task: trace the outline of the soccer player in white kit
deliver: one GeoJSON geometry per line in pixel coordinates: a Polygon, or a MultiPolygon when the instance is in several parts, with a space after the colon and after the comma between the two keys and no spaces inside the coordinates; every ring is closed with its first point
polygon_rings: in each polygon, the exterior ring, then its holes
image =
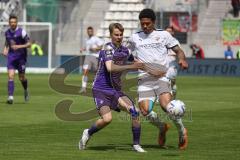
{"type": "Polygon", "coordinates": [[[104,43],[103,40],[102,40],[96,36],[94,36],[94,31],[93,27],[89,26],[87,29],[88,38],[86,41],[86,48],[81,49],[80,52],[85,51],[86,51],[88,55],[85,56],[85,58],[83,68],[82,84],[82,88],[80,89],[79,93],[86,93],[86,89],[88,80],[88,76],[87,76],[90,69],[92,68],[96,71],[97,70],[98,62],[98,51],[100,51],[101,50],[104,43]]]}
{"type": "MultiPolygon", "coordinates": [[[[159,78],[148,73],[143,71],[140,72],[138,82],[138,93],[139,97],[138,101],[141,112],[153,125],[159,128],[159,137],[158,142],[161,147],[165,146],[166,137],[166,133],[169,129],[169,125],[161,120],[153,110],[153,105],[157,98],[159,98],[159,102],[163,110],[168,114],[169,114],[167,106],[172,98],[171,93],[170,80],[164,74],[167,70],[169,66],[167,56],[168,58],[168,49],[172,49],[177,55],[178,59],[178,63],[181,68],[184,69],[188,68],[188,64],[185,59],[185,55],[183,51],[179,46],[179,42],[166,31],[160,30],[155,30],[155,23],[156,17],[154,11],[151,9],[144,9],[139,13],[139,18],[142,31],[136,33],[132,35],[129,39],[129,48],[131,51],[135,51],[138,59],[146,64],[159,65],[163,66],[163,76],[159,78]]],[[[176,125],[179,135],[179,143],[178,145],[181,150],[186,148],[188,143],[187,130],[184,126],[182,122],[181,118],[174,119],[172,118],[173,123],[176,125]]]]}

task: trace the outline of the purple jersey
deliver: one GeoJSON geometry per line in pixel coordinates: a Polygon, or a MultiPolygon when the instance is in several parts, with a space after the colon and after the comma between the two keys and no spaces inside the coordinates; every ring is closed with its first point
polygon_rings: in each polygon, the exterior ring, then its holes
{"type": "Polygon", "coordinates": [[[16,30],[14,31],[10,29],[9,29],[5,32],[6,42],[6,46],[9,47],[8,59],[7,66],[8,69],[16,69],[20,72],[18,73],[24,73],[25,71],[25,66],[27,59],[27,49],[25,48],[14,50],[10,47],[13,45],[22,45],[26,44],[29,40],[29,38],[25,31],[21,28],[16,28],[16,30]]]}
{"type": "Polygon", "coordinates": [[[123,46],[121,46],[118,48],[117,48],[111,43],[107,43],[106,46],[106,48],[111,48],[108,50],[101,50],[99,54],[99,67],[94,81],[93,88],[98,89],[111,90],[113,89],[119,91],[121,90],[121,76],[122,72],[109,72],[106,67],[105,64],[106,61],[112,60],[114,64],[119,65],[124,65],[125,63],[128,59],[130,55],[129,56],[129,52],[127,48],[123,46]]]}
{"type": "Polygon", "coordinates": [[[14,51],[11,47],[13,45],[22,45],[26,44],[29,40],[29,38],[25,31],[21,28],[17,27],[15,31],[8,29],[5,33],[6,40],[6,44],[9,48],[8,58],[14,58],[12,59],[21,58],[26,60],[27,54],[27,50],[26,48],[22,48],[14,51]]]}

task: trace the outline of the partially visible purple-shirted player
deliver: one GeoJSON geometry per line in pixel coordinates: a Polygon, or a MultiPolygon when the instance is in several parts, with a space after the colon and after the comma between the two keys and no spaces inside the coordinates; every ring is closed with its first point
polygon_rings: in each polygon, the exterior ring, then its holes
{"type": "Polygon", "coordinates": [[[119,111],[123,110],[130,114],[132,118],[132,123],[133,145],[133,149],[138,152],[145,152],[139,144],[141,128],[139,118],[139,112],[130,98],[121,91],[121,77],[122,71],[133,69],[138,69],[143,68],[143,64],[136,60],[131,64],[126,64],[127,60],[131,57],[132,61],[133,58],[129,53],[128,49],[121,45],[123,39],[123,35],[124,29],[122,25],[118,23],[112,23],[109,27],[111,42],[106,44],[103,50],[100,51],[99,56],[99,66],[98,71],[95,78],[92,91],[93,91],[93,96],[99,115],[102,117],[96,121],[90,128],[83,131],[82,137],[79,143],[79,149],[82,150],[86,148],[86,145],[91,136],[109,124],[112,120],[112,115],[111,110],[119,111]]]}
{"type": "Polygon", "coordinates": [[[3,54],[8,57],[7,58],[8,79],[8,98],[7,102],[8,104],[12,104],[13,103],[14,85],[14,80],[15,70],[18,70],[19,79],[21,82],[24,89],[24,97],[25,101],[29,101],[28,88],[28,82],[26,78],[25,77],[25,70],[27,58],[27,48],[31,46],[31,44],[28,36],[26,32],[26,31],[19,27],[18,26],[18,18],[14,15],[10,15],[9,20],[9,25],[10,27],[5,33],[6,40],[4,49],[3,54]]]}

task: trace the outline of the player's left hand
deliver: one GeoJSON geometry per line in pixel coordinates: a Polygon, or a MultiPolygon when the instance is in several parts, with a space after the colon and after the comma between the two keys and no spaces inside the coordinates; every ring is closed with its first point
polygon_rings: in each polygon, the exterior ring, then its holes
{"type": "Polygon", "coordinates": [[[187,69],[188,68],[188,64],[186,60],[182,60],[180,59],[178,63],[182,70],[183,69],[187,69]]]}
{"type": "Polygon", "coordinates": [[[10,47],[14,50],[16,50],[20,48],[18,45],[13,45],[10,47]]]}

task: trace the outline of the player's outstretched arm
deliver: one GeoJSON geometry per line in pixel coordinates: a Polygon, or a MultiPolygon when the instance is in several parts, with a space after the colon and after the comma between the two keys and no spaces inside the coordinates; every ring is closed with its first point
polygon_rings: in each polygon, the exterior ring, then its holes
{"type": "Polygon", "coordinates": [[[143,67],[143,63],[142,63],[138,61],[133,63],[129,65],[118,65],[114,64],[112,60],[107,61],[105,63],[106,67],[109,72],[119,72],[127,70],[138,69],[142,69],[143,67]]]}
{"type": "Polygon", "coordinates": [[[184,51],[177,45],[178,46],[173,47],[172,49],[177,55],[178,59],[178,63],[182,69],[187,69],[188,68],[188,64],[185,57],[184,51]]]}

